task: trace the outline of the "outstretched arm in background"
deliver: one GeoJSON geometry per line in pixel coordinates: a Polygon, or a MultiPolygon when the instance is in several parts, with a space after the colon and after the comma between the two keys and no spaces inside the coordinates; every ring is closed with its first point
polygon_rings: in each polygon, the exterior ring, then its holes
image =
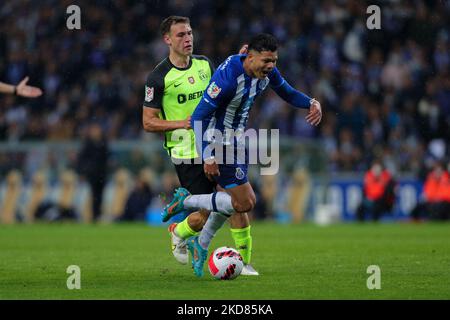
{"type": "Polygon", "coordinates": [[[20,96],[29,98],[33,98],[38,97],[42,95],[42,91],[40,88],[27,85],[27,83],[29,79],[29,77],[25,77],[17,86],[12,85],[1,82],[0,83],[0,93],[12,94],[20,96]]]}
{"type": "Polygon", "coordinates": [[[295,107],[304,109],[309,108],[309,112],[306,117],[306,121],[312,125],[316,126],[320,123],[322,116],[322,112],[320,102],[308,96],[297,90],[288,84],[286,80],[281,76],[277,68],[275,68],[269,76],[271,88],[284,100],[295,107]]]}

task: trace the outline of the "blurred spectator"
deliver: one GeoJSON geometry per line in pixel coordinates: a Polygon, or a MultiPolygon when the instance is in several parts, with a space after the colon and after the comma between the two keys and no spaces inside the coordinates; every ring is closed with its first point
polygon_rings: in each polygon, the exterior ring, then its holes
{"type": "Polygon", "coordinates": [[[424,218],[436,220],[446,220],[450,218],[450,175],[442,162],[437,161],[434,166],[433,170],[427,175],[423,188],[422,199],[410,213],[411,217],[416,221],[424,218]]]}
{"type": "Polygon", "coordinates": [[[305,168],[301,168],[294,171],[291,183],[287,190],[288,194],[288,210],[292,216],[292,221],[295,223],[299,223],[303,221],[306,215],[306,211],[310,195],[311,187],[311,182],[309,174],[305,168]]]}
{"type": "Polygon", "coordinates": [[[110,222],[114,221],[120,217],[124,211],[126,207],[127,200],[131,191],[132,187],[132,179],[129,170],[124,168],[120,168],[114,173],[112,181],[107,185],[104,191],[104,195],[102,205],[102,211],[101,222],[110,222]]]}
{"type": "Polygon", "coordinates": [[[340,169],[346,171],[357,170],[361,160],[362,156],[361,150],[355,142],[355,137],[352,131],[347,128],[343,128],[340,132],[338,145],[340,145],[338,149],[339,153],[337,160],[340,169]]]}
{"type": "Polygon", "coordinates": [[[136,175],[140,174],[145,166],[148,165],[148,161],[145,157],[144,153],[141,150],[137,149],[133,149],[123,163],[123,166],[127,168],[132,174],[136,175]]]}
{"type": "Polygon", "coordinates": [[[161,200],[169,202],[171,201],[170,197],[172,197],[174,188],[178,187],[180,184],[177,175],[173,172],[170,171],[166,171],[162,173],[161,178],[160,191],[159,189],[160,194],[164,199],[161,200]]]}
{"type": "Polygon", "coordinates": [[[75,172],[71,170],[66,170],[59,175],[59,180],[50,197],[50,201],[42,203],[36,212],[35,219],[53,222],[58,221],[65,221],[70,220],[75,221],[88,222],[92,222],[92,198],[89,186],[79,180],[75,172]]]}
{"type": "Polygon", "coordinates": [[[278,193],[278,179],[276,175],[264,175],[260,177],[260,183],[257,184],[255,192],[259,203],[254,210],[255,218],[260,219],[275,219],[275,203],[276,197],[278,193]]]}
{"type": "Polygon", "coordinates": [[[152,173],[149,169],[144,169],[140,171],[140,172],[136,180],[134,188],[129,195],[122,215],[119,220],[122,221],[145,221],[147,211],[153,199],[154,195],[151,185],[154,178],[152,173]]]}
{"type": "Polygon", "coordinates": [[[42,216],[41,212],[47,207],[51,200],[50,197],[50,190],[48,184],[47,176],[43,171],[38,171],[33,175],[32,179],[31,184],[27,193],[24,214],[25,222],[29,223],[33,222],[36,216],[42,216]]]}
{"type": "Polygon", "coordinates": [[[22,174],[16,170],[12,170],[7,174],[5,184],[1,187],[0,192],[0,222],[6,224],[11,224],[21,220],[21,214],[22,194],[22,174]]]}
{"type": "Polygon", "coordinates": [[[356,214],[359,221],[364,221],[367,215],[371,215],[373,221],[378,221],[383,213],[387,213],[392,210],[395,198],[395,182],[391,174],[387,169],[383,169],[381,162],[375,159],[370,169],[366,173],[364,179],[363,194],[363,198],[362,202],[358,208],[356,214]]]}
{"type": "Polygon", "coordinates": [[[77,167],[78,172],[89,184],[91,188],[93,200],[92,209],[94,217],[94,220],[97,220],[101,214],[101,210],[103,190],[107,180],[109,152],[108,142],[102,131],[102,127],[97,123],[91,123],[88,128],[87,137],[84,141],[82,148],[78,156],[77,167]]]}

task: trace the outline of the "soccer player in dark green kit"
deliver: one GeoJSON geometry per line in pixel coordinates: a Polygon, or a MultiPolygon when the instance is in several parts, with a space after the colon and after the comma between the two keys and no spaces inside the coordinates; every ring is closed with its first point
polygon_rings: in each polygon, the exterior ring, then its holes
{"type": "MultiPolygon", "coordinates": [[[[203,194],[213,192],[217,186],[215,182],[210,181],[204,173],[202,162],[193,163],[199,156],[196,150],[194,133],[190,125],[190,118],[211,78],[214,68],[210,61],[204,56],[193,55],[193,34],[188,17],[170,16],[161,23],[161,34],[170,51],[169,56],[157,65],[148,77],[145,89],[145,97],[143,105],[143,126],[145,131],[152,132],[163,132],[165,136],[164,147],[168,152],[173,161],[181,185],[193,194],[203,194]],[[179,136],[188,137],[180,141],[179,136]]],[[[201,230],[209,215],[208,211],[202,210],[190,214],[187,218],[178,224],[171,224],[169,228],[172,244],[172,252],[177,260],[183,264],[187,264],[188,256],[185,239],[198,234],[201,230]]],[[[260,275],[250,264],[251,259],[252,241],[249,221],[247,213],[234,214],[230,221],[231,231],[236,247],[242,256],[244,263],[243,275],[260,275]]],[[[163,221],[169,220],[163,216],[163,221]]]]}

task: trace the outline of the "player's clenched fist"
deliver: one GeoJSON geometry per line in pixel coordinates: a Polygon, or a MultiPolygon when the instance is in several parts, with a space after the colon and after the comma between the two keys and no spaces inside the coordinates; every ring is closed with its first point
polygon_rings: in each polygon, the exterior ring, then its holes
{"type": "Polygon", "coordinates": [[[220,173],[218,165],[215,160],[216,159],[210,158],[212,159],[206,159],[204,165],[204,170],[205,174],[210,181],[213,181],[213,176],[220,176],[220,173]]]}
{"type": "Polygon", "coordinates": [[[188,116],[184,121],[184,123],[183,128],[186,129],[191,129],[191,116],[188,116]]]}

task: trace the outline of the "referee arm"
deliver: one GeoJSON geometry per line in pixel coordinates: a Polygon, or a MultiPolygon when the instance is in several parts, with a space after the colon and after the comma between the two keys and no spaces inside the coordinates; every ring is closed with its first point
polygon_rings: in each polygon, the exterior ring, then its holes
{"type": "Polygon", "coordinates": [[[26,77],[16,86],[12,85],[6,83],[0,82],[0,93],[11,94],[24,97],[31,98],[40,97],[38,96],[42,95],[42,90],[39,88],[27,85],[28,79],[30,78],[26,77]]]}

